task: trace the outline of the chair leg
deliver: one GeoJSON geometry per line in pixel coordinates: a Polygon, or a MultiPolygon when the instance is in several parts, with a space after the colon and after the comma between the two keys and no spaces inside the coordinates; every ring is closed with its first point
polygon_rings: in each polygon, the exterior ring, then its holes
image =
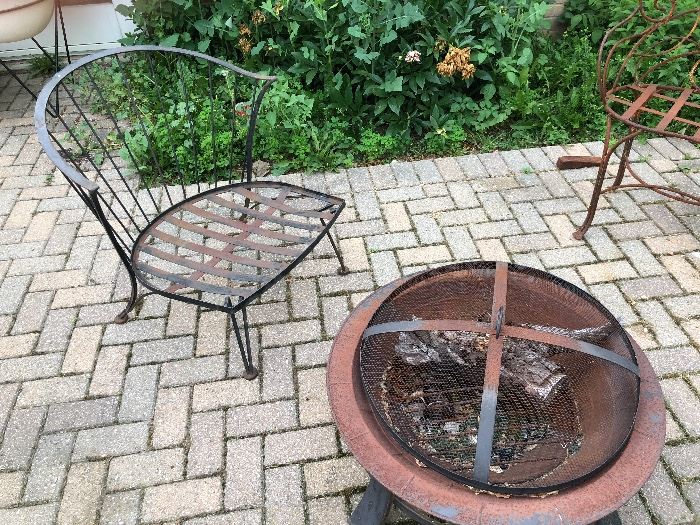
{"type": "Polygon", "coordinates": [[[618,170],[616,177],[611,187],[613,189],[619,187],[621,183],[628,165],[628,161],[631,150],[634,137],[632,137],[624,143],[624,146],[620,164],[618,170]]]}
{"type": "MultiPolygon", "coordinates": [[[[258,370],[252,363],[252,355],[250,343],[248,319],[246,309],[242,308],[243,328],[244,334],[242,338],[241,331],[236,318],[235,312],[231,311],[229,313],[244,367],[245,371],[243,377],[247,380],[254,380],[258,375],[258,370]]],[[[231,302],[229,298],[226,298],[225,303],[227,307],[231,308],[231,302]]]]}
{"type": "Polygon", "coordinates": [[[131,292],[129,300],[124,310],[117,315],[114,320],[114,323],[119,324],[124,324],[128,319],[128,315],[134,307],[137,301],[138,296],[138,292],[136,276],[131,267],[127,265],[126,267],[129,274],[131,285],[131,292]]]}
{"type": "Polygon", "coordinates": [[[602,190],[603,183],[606,175],[607,169],[611,155],[609,151],[605,151],[600,165],[599,166],[597,177],[589,206],[587,215],[583,223],[573,234],[573,238],[577,240],[581,240],[592,223],[597,207],[602,190]]]}
{"type": "MultiPolygon", "coordinates": [[[[338,258],[340,266],[339,273],[344,274],[349,273],[344,263],[344,260],[340,251],[329,229],[326,233],[326,235],[329,240],[337,258],[338,258]]],[[[320,219],[323,226],[327,223],[322,219],[320,219]]]]}

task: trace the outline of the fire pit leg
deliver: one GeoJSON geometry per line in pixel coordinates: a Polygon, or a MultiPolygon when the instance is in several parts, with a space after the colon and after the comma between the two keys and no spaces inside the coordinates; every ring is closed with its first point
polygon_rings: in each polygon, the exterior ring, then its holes
{"type": "Polygon", "coordinates": [[[352,513],[350,521],[352,525],[382,525],[391,507],[393,498],[392,494],[378,482],[374,478],[370,478],[370,481],[365,493],[357,507],[352,513]]]}
{"type": "Polygon", "coordinates": [[[621,517],[620,519],[618,512],[613,512],[607,516],[597,521],[593,525],[622,525],[621,517]]]}

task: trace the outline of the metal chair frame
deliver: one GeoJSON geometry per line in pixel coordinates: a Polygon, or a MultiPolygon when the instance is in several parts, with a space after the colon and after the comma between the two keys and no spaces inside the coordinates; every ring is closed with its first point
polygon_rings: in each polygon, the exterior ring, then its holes
{"type": "MultiPolygon", "coordinates": [[[[244,377],[252,380],[259,374],[253,363],[248,322],[247,307],[284,277],[307,256],[324,237],[328,238],[343,272],[345,268],[341,254],[330,230],[345,204],[342,199],[282,182],[252,180],[253,146],[255,128],[262,99],[276,77],[248,72],[224,61],[193,51],[155,46],[132,46],[99,52],[81,59],[66,67],[48,82],[39,94],[35,112],[35,122],[40,143],[50,160],[56,165],[104,228],[130,278],[131,292],[126,307],[115,319],[116,324],[126,322],[129,313],[137,303],[139,283],[151,292],[184,302],[227,313],[230,318],[245,370],[244,377]],[[170,206],[159,206],[151,188],[147,186],[141,201],[130,187],[122,170],[110,155],[108,148],[70,89],[67,80],[77,72],[87,75],[101,103],[105,101],[88,66],[96,67],[102,59],[116,60],[121,72],[123,56],[144,56],[153,72],[153,56],[186,58],[207,66],[211,114],[214,107],[212,66],[220,67],[255,84],[250,102],[241,182],[233,182],[233,163],[226,184],[219,184],[215,164],[213,186],[203,191],[199,182],[188,192],[180,163],[180,187],[163,185],[162,199],[170,206]],[[90,179],[47,123],[46,114],[53,116],[47,103],[54,92],[57,96],[63,89],[81,117],[86,123],[117,175],[111,183],[98,162],[88,155],[87,160],[105,189],[90,179]],[[231,227],[241,232],[226,234],[184,221],[176,215],[193,212],[212,218],[214,224],[231,227]],[[194,243],[158,229],[159,225],[168,221],[193,231],[204,232],[205,242],[194,243]],[[201,278],[208,275],[260,283],[257,289],[222,286],[202,282],[201,278]],[[187,278],[175,272],[158,269],[142,259],[155,254],[158,261],[172,263],[191,269],[187,278]],[[253,267],[256,273],[245,275],[215,267],[222,261],[231,261],[253,267]],[[314,209],[301,209],[285,203],[288,198],[320,202],[314,209]],[[204,263],[177,255],[182,249],[195,251],[210,258],[204,263]],[[156,239],[167,241],[174,249],[174,253],[164,252],[148,243],[156,239]],[[292,261],[262,260],[263,251],[293,257],[292,261]],[[241,246],[248,247],[262,257],[254,259],[232,253],[241,246]],[[230,215],[215,214],[197,205],[221,205],[230,215]],[[175,293],[185,287],[201,292],[198,298],[175,293]],[[274,243],[280,240],[302,245],[297,251],[274,243]],[[253,234],[275,242],[270,245],[248,240],[253,234]],[[224,242],[225,248],[206,246],[206,238],[224,242]],[[223,296],[223,303],[205,300],[201,294],[223,296]],[[285,229],[309,231],[309,237],[286,233],[285,229]],[[287,219],[283,214],[299,216],[310,222],[287,219]],[[165,280],[170,286],[156,286],[152,279],[165,280]],[[276,270],[274,275],[260,276],[262,269],[276,270]],[[127,189],[121,194],[113,188],[119,182],[127,189]],[[277,196],[270,198],[263,195],[264,191],[278,191],[277,196]],[[274,224],[278,229],[269,230],[262,228],[263,223],[274,224]],[[133,214],[124,202],[128,195],[132,203],[133,214]],[[144,209],[149,206],[156,209],[151,218],[144,209]],[[245,199],[243,206],[233,201],[234,196],[245,199]],[[173,198],[174,191],[182,189],[182,198],[173,198]],[[243,331],[235,315],[241,311],[243,331]],[[229,216],[235,211],[241,215],[236,220],[229,216]]],[[[66,122],[66,116],[59,113],[55,120],[63,126],[84,155],[86,146],[66,122]]],[[[105,103],[104,108],[121,139],[125,131],[116,116],[105,103]]],[[[163,175],[149,137],[148,149],[158,173],[163,175]]],[[[136,105],[128,81],[128,76],[124,76],[133,111],[136,105]]],[[[185,100],[190,127],[194,125],[192,112],[185,100]]],[[[211,140],[215,144],[215,128],[212,114],[211,140]]],[[[143,130],[143,121],[135,110],[131,118],[138,118],[143,130]]],[[[228,122],[234,127],[235,117],[232,113],[228,122]]],[[[197,145],[193,143],[195,159],[197,145]]]]}
{"type": "Polygon", "coordinates": [[[575,239],[581,240],[593,221],[601,194],[625,188],[638,188],[649,189],[671,199],[688,204],[700,205],[700,196],[669,186],[646,183],[634,170],[629,160],[634,139],[645,133],[684,139],[696,144],[700,143],[700,122],[679,116],[684,108],[700,109],[700,89],[696,77],[700,64],[700,31],[696,31],[700,23],[700,7],[677,12],[677,0],[671,0],[667,12],[659,6],[660,0],[653,0],[653,8],[663,15],[654,18],[644,0],[640,0],[631,14],[608,30],[600,45],[597,63],[598,88],[607,116],[603,151],[601,156],[563,156],[558,159],[557,168],[564,169],[598,166],[598,171],[586,219],[573,235],[575,239]],[[684,87],[657,84],[651,81],[655,72],[664,65],[682,58],[690,58],[692,65],[689,72],[690,86],[684,87]],[[622,145],[623,149],[617,173],[611,185],[603,189],[608,166],[613,154],[622,145]],[[662,33],[665,27],[674,22],[689,20],[688,32],[672,41],[662,33]],[[642,31],[613,40],[619,31],[636,19],[649,25],[642,31]],[[655,63],[641,67],[631,84],[623,82],[625,73],[642,62],[651,60],[655,63]],[[613,126],[615,122],[622,123],[629,131],[613,143],[613,126]],[[662,39],[654,45],[669,43],[670,47],[662,47],[651,52],[644,50],[644,44],[649,45],[658,34],[662,39]],[[647,106],[651,101],[664,101],[672,105],[665,111],[647,106]],[[639,122],[639,116],[644,115],[658,117],[658,122],[653,126],[639,122]],[[690,131],[681,133],[667,128],[676,122],[684,125],[690,131]],[[627,170],[635,181],[623,184],[623,178],[627,170]],[[639,93],[633,99],[622,96],[625,91],[639,93]],[[685,45],[690,45],[690,50],[673,54],[685,45]],[[622,107],[624,111],[614,109],[616,105],[622,107]],[[624,51],[625,46],[629,46],[630,50],[624,51]]]}

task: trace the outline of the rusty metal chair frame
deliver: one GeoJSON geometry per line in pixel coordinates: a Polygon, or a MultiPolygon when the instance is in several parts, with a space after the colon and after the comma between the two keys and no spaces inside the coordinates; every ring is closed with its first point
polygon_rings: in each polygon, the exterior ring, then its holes
{"type": "Polygon", "coordinates": [[[605,35],[600,45],[597,64],[598,89],[608,117],[602,156],[561,156],[557,162],[558,169],[566,169],[599,166],[586,218],[573,235],[575,239],[582,239],[593,220],[601,194],[625,188],[640,188],[652,190],[666,197],[687,204],[700,205],[700,196],[669,186],[648,183],[634,171],[629,160],[634,139],[643,134],[647,134],[684,139],[696,144],[700,143],[700,122],[679,115],[685,109],[700,110],[700,90],[697,77],[700,64],[700,7],[678,12],[676,0],[671,0],[666,9],[655,0],[651,6],[640,0],[631,14],[610,29],[605,35]],[[688,86],[661,85],[653,82],[654,75],[661,67],[680,59],[686,59],[691,65],[688,74],[688,86]],[[621,145],[623,149],[617,173],[611,185],[603,189],[610,159],[621,145]],[[664,33],[669,24],[687,22],[687,28],[681,36],[671,37],[664,33]],[[617,140],[613,139],[615,122],[627,127],[627,133],[617,140]],[[625,31],[635,21],[647,26],[644,30],[631,34],[625,31]],[[640,117],[657,119],[654,125],[640,121],[640,117]],[[622,184],[626,170],[634,181],[622,184]],[[652,107],[660,103],[671,107],[663,109],[652,107]],[[635,94],[631,98],[623,95],[631,92],[635,94]],[[683,129],[668,129],[678,125],[683,129]]]}
{"type": "Polygon", "coordinates": [[[123,324],[137,303],[138,284],[155,294],[229,314],[245,370],[243,376],[252,381],[258,374],[252,358],[247,307],[284,277],[308,255],[324,237],[328,239],[344,273],[345,266],[330,229],[344,207],[343,199],[274,180],[252,181],[254,131],[262,99],[276,77],[248,72],[218,59],[193,51],[155,46],[133,46],[99,52],[74,62],[55,75],[40,92],[34,116],[40,144],[103,228],[129,275],[131,290],[126,307],[114,321],[123,324]],[[171,145],[171,151],[157,151],[154,134],[149,132],[132,84],[137,78],[150,80],[161,104],[159,114],[165,113],[164,96],[178,103],[188,144],[171,145]],[[121,77],[130,103],[118,108],[99,79],[107,60],[121,77]],[[140,162],[126,139],[131,130],[143,130],[149,162],[140,162]],[[212,169],[197,164],[205,141],[210,144],[212,169]],[[193,71],[204,74],[195,82],[203,93],[193,94],[184,79],[193,71]],[[195,159],[193,169],[206,175],[207,183],[192,179],[183,160],[195,159]],[[158,85],[158,67],[171,71],[172,85],[158,85]],[[157,172],[159,184],[144,183],[142,176],[149,168],[157,172]],[[61,98],[60,112],[55,116],[48,101],[55,95],[61,98]],[[123,145],[121,160],[108,140],[116,136],[123,145]],[[207,129],[205,138],[194,136],[196,118],[207,129]],[[220,137],[230,132],[231,142],[222,152],[220,137]],[[225,129],[217,128],[215,111],[225,119],[225,129]],[[234,152],[233,137],[240,137],[243,151],[234,152]],[[242,331],[235,315],[242,313],[242,331]]]}

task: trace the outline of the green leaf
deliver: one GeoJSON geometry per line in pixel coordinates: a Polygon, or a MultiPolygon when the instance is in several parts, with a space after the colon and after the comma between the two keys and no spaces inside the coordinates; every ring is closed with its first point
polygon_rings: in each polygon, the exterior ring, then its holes
{"type": "Polygon", "coordinates": [[[295,21],[290,21],[289,24],[289,29],[290,41],[295,39],[300,27],[299,23],[295,21]]]}
{"type": "Polygon", "coordinates": [[[259,41],[251,50],[251,56],[255,56],[259,55],[263,48],[265,47],[266,41],[259,41]]]}
{"type": "Polygon", "coordinates": [[[486,84],[481,90],[482,95],[483,95],[485,100],[489,100],[493,98],[493,97],[496,93],[496,89],[494,85],[495,84],[486,84]]]}
{"type": "Polygon", "coordinates": [[[532,64],[533,56],[532,50],[528,47],[527,47],[522,50],[522,55],[518,58],[517,63],[520,66],[532,64]]]}
{"type": "Polygon", "coordinates": [[[389,30],[389,31],[383,34],[380,38],[380,45],[384,45],[389,43],[392,42],[398,38],[397,32],[392,29],[389,30]]]}
{"type": "Polygon", "coordinates": [[[401,92],[403,83],[403,76],[395,76],[396,74],[395,72],[391,72],[394,74],[389,74],[383,84],[383,88],[385,92],[401,92]]]}
{"type": "Polygon", "coordinates": [[[211,39],[207,38],[200,40],[197,46],[198,51],[202,53],[205,53],[209,47],[211,39]]]}
{"type": "Polygon", "coordinates": [[[208,30],[209,25],[207,20],[199,19],[201,20],[197,20],[192,24],[195,28],[201,34],[206,34],[208,30]]]}
{"type": "Polygon", "coordinates": [[[365,3],[361,0],[352,0],[350,4],[352,11],[358,14],[362,14],[366,13],[369,9],[369,8],[366,3],[365,3]]]}
{"type": "Polygon", "coordinates": [[[176,45],[178,41],[180,35],[178,34],[174,34],[165,38],[160,41],[160,46],[167,47],[172,47],[176,45]]]}
{"type": "Polygon", "coordinates": [[[356,38],[363,38],[366,36],[362,31],[360,27],[356,25],[355,25],[348,27],[348,34],[356,38]]]}
{"type": "Polygon", "coordinates": [[[372,52],[368,53],[365,49],[358,47],[357,46],[354,56],[361,61],[365,63],[369,64],[375,59],[379,56],[379,52],[372,52]]]}
{"type": "Polygon", "coordinates": [[[399,115],[400,108],[405,98],[401,95],[393,96],[388,99],[388,106],[392,112],[393,112],[397,115],[399,115]]]}

